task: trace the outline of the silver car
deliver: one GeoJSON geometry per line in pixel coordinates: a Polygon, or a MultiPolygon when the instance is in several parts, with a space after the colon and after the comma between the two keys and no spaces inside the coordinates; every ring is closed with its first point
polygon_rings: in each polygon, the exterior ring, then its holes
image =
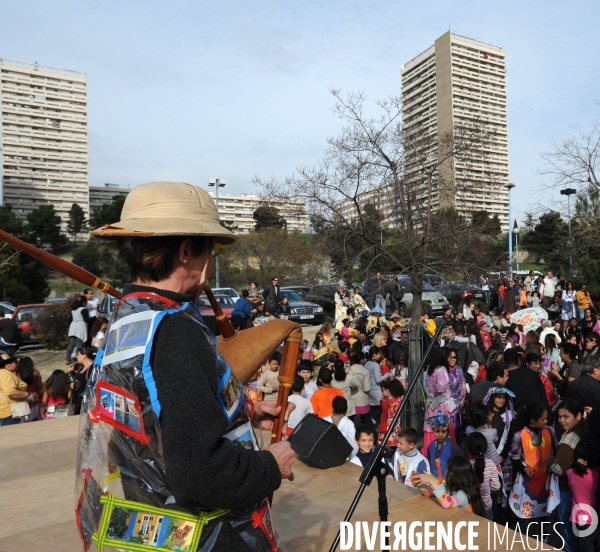
{"type": "MultiPolygon", "coordinates": [[[[446,309],[450,307],[448,300],[440,292],[436,291],[428,284],[424,282],[423,286],[422,301],[427,301],[430,305],[430,310],[433,315],[443,314],[446,309]]],[[[411,291],[411,281],[409,277],[403,276],[398,276],[398,283],[404,292],[404,296],[400,302],[399,315],[403,317],[410,316],[412,309],[413,299],[413,295],[411,291]]],[[[389,296],[386,300],[386,312],[391,312],[389,296]]]]}

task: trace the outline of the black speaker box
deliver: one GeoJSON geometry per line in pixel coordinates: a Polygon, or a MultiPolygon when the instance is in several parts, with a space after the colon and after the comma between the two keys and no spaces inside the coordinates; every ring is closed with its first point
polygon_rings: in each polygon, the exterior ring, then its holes
{"type": "Polygon", "coordinates": [[[342,465],[352,451],[352,447],[336,426],[310,413],[295,427],[288,440],[296,454],[312,465],[325,469],[342,465]]]}

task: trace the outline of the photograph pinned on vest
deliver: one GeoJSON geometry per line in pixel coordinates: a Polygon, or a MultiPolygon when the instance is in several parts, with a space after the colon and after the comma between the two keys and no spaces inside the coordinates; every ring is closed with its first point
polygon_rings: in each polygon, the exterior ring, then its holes
{"type": "Polygon", "coordinates": [[[103,507],[100,500],[103,495],[103,491],[93,477],[91,469],[83,469],[84,479],[83,488],[81,492],[75,512],[77,526],[86,552],[90,547],[92,543],[92,535],[99,526],[103,507]]]}
{"type": "Polygon", "coordinates": [[[200,539],[203,527],[209,520],[218,518],[226,514],[228,510],[218,510],[207,514],[203,513],[197,516],[170,509],[154,507],[148,504],[118,499],[112,494],[102,495],[101,502],[105,506],[98,530],[91,538],[101,552],[106,546],[133,551],[147,551],[196,550],[200,539]]]}
{"type": "Polygon", "coordinates": [[[243,403],[244,391],[244,387],[235,376],[231,373],[229,379],[223,388],[221,389],[219,394],[223,410],[229,421],[235,416],[243,403]]]}
{"type": "Polygon", "coordinates": [[[124,389],[110,384],[104,381],[99,381],[96,386],[96,408],[89,412],[88,416],[93,423],[104,422],[116,428],[133,437],[143,444],[148,444],[151,440],[145,433],[143,419],[141,412],[141,406],[137,397],[124,389]]]}
{"type": "Polygon", "coordinates": [[[255,434],[252,428],[251,422],[248,422],[227,433],[224,437],[235,443],[242,448],[249,450],[260,450],[255,434]]]}
{"type": "Polygon", "coordinates": [[[278,542],[272,521],[268,500],[265,499],[260,509],[252,513],[253,527],[261,529],[267,538],[272,548],[273,552],[279,551],[278,542]]]}

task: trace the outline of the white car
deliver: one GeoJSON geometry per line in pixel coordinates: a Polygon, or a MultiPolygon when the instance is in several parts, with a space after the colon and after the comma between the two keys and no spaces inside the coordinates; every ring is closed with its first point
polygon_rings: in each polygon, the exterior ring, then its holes
{"type": "Polygon", "coordinates": [[[225,295],[230,296],[234,303],[236,303],[240,296],[239,295],[233,288],[212,288],[212,291],[214,295],[225,295]]]}
{"type": "Polygon", "coordinates": [[[12,314],[15,310],[15,308],[12,304],[3,302],[0,302],[0,309],[4,312],[5,316],[5,318],[9,319],[12,318],[12,314]]]}

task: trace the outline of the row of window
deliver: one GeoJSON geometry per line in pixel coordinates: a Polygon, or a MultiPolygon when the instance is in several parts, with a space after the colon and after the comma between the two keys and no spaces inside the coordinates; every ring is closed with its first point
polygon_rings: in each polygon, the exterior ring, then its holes
{"type": "Polygon", "coordinates": [[[29,73],[22,73],[22,72],[7,70],[9,69],[1,69],[1,73],[3,76],[21,78],[25,79],[29,78],[32,80],[39,82],[43,80],[48,83],[63,84],[67,84],[72,86],[81,88],[85,88],[86,84],[84,82],[74,81],[69,80],[64,78],[56,78],[38,75],[34,75],[29,73]]]}

